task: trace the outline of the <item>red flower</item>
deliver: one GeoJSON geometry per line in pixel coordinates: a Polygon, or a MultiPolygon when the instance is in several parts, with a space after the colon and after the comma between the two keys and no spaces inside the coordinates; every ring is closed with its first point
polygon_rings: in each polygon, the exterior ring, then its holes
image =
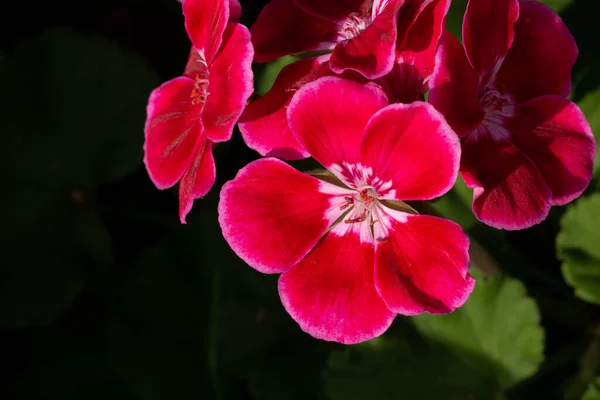
{"type": "Polygon", "coordinates": [[[339,179],[337,186],[330,175],[321,179],[299,172],[275,158],[260,159],[244,167],[234,179],[223,186],[219,206],[219,220],[224,236],[234,251],[252,267],[263,273],[281,273],[279,291],[284,307],[305,331],[318,338],[345,343],[356,343],[378,336],[388,328],[396,314],[447,313],[463,305],[476,282],[468,273],[468,238],[457,224],[440,218],[416,214],[399,200],[425,200],[440,196],[451,188],[456,178],[460,156],[459,141],[441,115],[431,106],[422,102],[390,105],[380,87],[372,83],[363,84],[336,77],[324,77],[302,86],[288,106],[288,118],[292,131],[305,150],[339,179]]]}
{"type": "Polygon", "coordinates": [[[185,18],[185,26],[193,45],[189,59],[183,75],[165,83],[153,91],[149,98],[145,128],[144,163],[153,182],[160,189],[170,188],[178,182],[180,199],[179,214],[182,224],[191,208],[194,199],[201,198],[210,190],[215,180],[215,168],[212,152],[213,142],[229,141],[233,129],[252,91],[252,76],[251,65],[253,54],[248,29],[235,22],[229,22],[229,0],[185,0],[182,5],[185,18]]]}
{"type": "Polygon", "coordinates": [[[398,32],[396,50],[396,57],[391,71],[386,75],[378,79],[377,83],[385,90],[390,102],[410,103],[419,100],[423,100],[428,89],[427,84],[435,66],[435,55],[445,22],[445,18],[450,6],[450,0],[406,0],[400,11],[398,19],[398,32]]]}
{"type": "Polygon", "coordinates": [[[545,220],[551,206],[565,204],[578,197],[590,183],[596,148],[590,127],[580,109],[566,98],[570,90],[570,73],[577,55],[575,42],[558,15],[548,7],[535,1],[499,0],[470,0],[463,23],[463,47],[450,35],[445,33],[437,57],[436,70],[431,79],[429,101],[446,116],[449,123],[463,140],[462,149],[461,173],[468,186],[474,189],[473,210],[478,219],[491,226],[502,229],[523,229],[545,220]]]}
{"type": "Polygon", "coordinates": [[[394,61],[394,51],[397,34],[397,14],[404,0],[272,0],[261,12],[256,22],[251,28],[253,41],[256,52],[255,60],[259,62],[269,62],[284,55],[313,50],[332,50],[330,65],[332,71],[339,74],[347,70],[355,70],[371,80],[389,73],[394,61]]]}

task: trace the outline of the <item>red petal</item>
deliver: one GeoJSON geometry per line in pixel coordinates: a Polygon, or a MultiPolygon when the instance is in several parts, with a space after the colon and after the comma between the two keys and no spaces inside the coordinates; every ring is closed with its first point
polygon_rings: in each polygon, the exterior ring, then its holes
{"type": "Polygon", "coordinates": [[[185,27],[194,47],[204,52],[205,59],[209,65],[218,51],[222,41],[222,37],[229,19],[229,0],[185,0],[183,3],[183,13],[185,17],[185,27]]]}
{"type": "Polygon", "coordinates": [[[312,50],[324,50],[333,48],[337,39],[338,30],[337,23],[313,16],[304,12],[296,6],[292,0],[271,0],[262,10],[251,29],[252,39],[255,51],[255,62],[269,62],[288,54],[312,50]]]}
{"type": "Polygon", "coordinates": [[[580,196],[587,187],[591,179],[596,150],[596,144],[589,125],[580,109],[573,103],[559,96],[543,96],[525,103],[517,107],[515,117],[510,122],[510,129],[517,147],[533,161],[541,172],[552,192],[552,205],[563,205],[580,196]]]}
{"type": "Polygon", "coordinates": [[[469,257],[468,253],[469,241],[467,236],[458,225],[451,221],[436,217],[421,215],[408,215],[390,210],[391,214],[401,217],[401,221],[390,217],[389,223],[388,238],[377,242],[375,254],[375,280],[377,289],[389,308],[394,312],[405,315],[414,315],[424,312],[435,314],[442,314],[451,312],[464,304],[475,285],[475,281],[468,273],[469,257]]]}
{"type": "Polygon", "coordinates": [[[513,41],[514,33],[514,26],[519,14],[519,0],[472,0],[468,2],[463,24],[463,42],[468,59],[478,75],[482,86],[486,85],[495,74],[503,61],[513,41]]]}
{"type": "Polygon", "coordinates": [[[290,128],[298,140],[311,155],[324,166],[328,168],[335,164],[340,165],[344,162],[352,164],[359,162],[360,145],[365,127],[370,118],[379,110],[387,105],[387,99],[380,87],[374,84],[362,84],[336,77],[323,77],[302,87],[293,98],[288,108],[287,115],[290,128]]]}
{"type": "Polygon", "coordinates": [[[407,63],[394,63],[392,70],[386,75],[374,81],[380,85],[385,92],[388,98],[390,103],[402,103],[409,104],[415,101],[424,100],[424,95],[427,89],[421,74],[414,66],[407,63]]]}
{"type": "Polygon", "coordinates": [[[423,80],[427,78],[432,74],[435,63],[435,55],[438,44],[443,31],[446,15],[450,6],[450,0],[430,0],[423,3],[418,15],[399,50],[397,62],[413,65],[419,72],[423,80]]]}
{"type": "Polygon", "coordinates": [[[229,21],[232,22],[237,22],[240,20],[242,11],[241,5],[239,1],[240,0],[229,0],[229,8],[230,12],[229,21]]]}
{"type": "Polygon", "coordinates": [[[179,180],[190,163],[202,130],[200,116],[202,105],[193,106],[190,95],[194,86],[194,81],[186,77],[179,77],[165,83],[154,90],[150,96],[147,108],[147,117],[145,125],[144,162],[151,179],[159,189],[165,189],[171,187],[179,180]]]}
{"type": "Polygon", "coordinates": [[[284,307],[303,330],[316,338],[348,344],[358,343],[381,335],[390,326],[395,314],[389,310],[375,289],[374,275],[373,244],[361,242],[358,224],[345,224],[340,232],[329,232],[314,249],[302,260],[281,275],[279,282],[279,292],[284,307]]]}
{"type": "Polygon", "coordinates": [[[212,142],[204,137],[198,143],[195,155],[192,162],[182,177],[179,186],[179,215],[181,223],[186,223],[186,217],[192,207],[194,200],[205,196],[213,186],[216,176],[215,165],[212,150],[212,142]]]}
{"type": "Polygon", "coordinates": [[[311,156],[296,139],[288,125],[286,113],[286,109],[297,89],[296,83],[301,81],[319,65],[319,60],[314,59],[303,59],[290,64],[283,68],[277,77],[270,91],[262,97],[248,104],[239,122],[239,127],[246,144],[263,156],[270,156],[293,160],[305,158],[311,156]]]}
{"type": "Polygon", "coordinates": [[[436,55],[436,63],[434,71],[429,83],[430,91],[428,101],[444,115],[450,125],[460,137],[467,135],[477,127],[485,116],[485,112],[479,104],[477,76],[469,64],[462,47],[456,38],[446,31],[440,42],[440,46],[436,55]]]}
{"type": "MultiPolygon", "coordinates": [[[[423,0],[405,0],[402,6],[399,11],[397,26],[398,27],[397,44],[397,49],[401,48],[403,44],[408,37],[408,33],[416,19],[424,4],[423,0]]],[[[433,0],[426,0],[427,3],[433,0]]]]}
{"type": "Polygon", "coordinates": [[[402,3],[402,0],[389,0],[383,10],[364,31],[357,36],[339,43],[335,47],[331,56],[330,65],[333,72],[340,74],[347,70],[357,71],[369,79],[375,79],[389,73],[395,60],[395,49],[397,33],[397,21],[398,11],[402,3]]]}
{"type": "Polygon", "coordinates": [[[513,44],[498,74],[496,86],[508,93],[513,94],[517,101],[526,101],[542,95],[554,94],[566,97],[570,93],[571,83],[571,71],[577,57],[578,51],[574,40],[561,18],[550,8],[543,4],[536,1],[521,1],[519,19],[515,26],[515,35],[513,44]]]}
{"type": "Polygon", "coordinates": [[[477,218],[488,225],[499,229],[516,230],[530,227],[544,220],[547,216],[550,209],[551,199],[551,192],[538,168],[512,143],[507,139],[495,140],[490,134],[474,134],[467,137],[462,148],[461,173],[467,186],[474,189],[473,211],[477,218]]]}
{"type": "Polygon", "coordinates": [[[240,170],[235,179],[226,183],[221,191],[218,209],[220,223],[224,237],[237,255],[254,268],[263,273],[275,273],[283,271],[303,258],[315,245],[323,234],[337,217],[329,214],[331,195],[323,192],[330,185],[306,174],[299,172],[281,161],[273,158],[265,158],[252,162],[240,170]]]}
{"type": "Polygon", "coordinates": [[[208,95],[202,118],[207,137],[214,142],[228,141],[231,137],[233,128],[242,113],[247,101],[253,90],[253,75],[251,67],[253,54],[252,46],[250,40],[250,34],[245,26],[235,23],[230,23],[223,36],[223,45],[210,68],[208,95]]]}
{"type": "Polygon", "coordinates": [[[450,190],[457,178],[460,158],[460,146],[458,138],[446,122],[443,116],[427,103],[416,102],[409,105],[393,104],[376,113],[369,122],[366,128],[361,148],[361,164],[366,167],[371,167],[375,176],[385,182],[391,182],[392,193],[383,194],[383,198],[403,200],[426,200],[438,197],[450,190]]]}
{"type": "Polygon", "coordinates": [[[297,7],[312,15],[323,18],[338,21],[343,19],[348,15],[354,12],[361,10],[361,7],[365,0],[329,0],[325,1],[319,0],[293,0],[297,7]]]}

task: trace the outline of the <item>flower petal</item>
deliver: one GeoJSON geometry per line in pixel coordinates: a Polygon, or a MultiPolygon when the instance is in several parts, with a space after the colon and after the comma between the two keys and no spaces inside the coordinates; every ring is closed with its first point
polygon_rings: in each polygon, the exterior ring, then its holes
{"type": "Polygon", "coordinates": [[[460,137],[464,137],[475,129],[481,122],[485,115],[484,109],[479,105],[477,76],[469,64],[462,47],[456,38],[446,31],[440,41],[440,45],[436,55],[436,62],[434,71],[429,82],[430,91],[428,101],[439,111],[443,114],[450,125],[460,137]]]}
{"type": "Polygon", "coordinates": [[[359,343],[381,335],[390,326],[395,314],[389,310],[375,289],[374,276],[373,244],[361,242],[359,229],[361,224],[344,224],[340,230],[330,231],[305,258],[282,274],[279,280],[279,292],[284,307],[303,330],[316,338],[348,344],[359,343]]]}
{"type": "Polygon", "coordinates": [[[377,15],[369,26],[357,36],[338,43],[331,54],[330,65],[333,72],[340,74],[347,70],[357,71],[369,79],[376,79],[390,72],[395,59],[395,49],[397,33],[397,20],[398,12],[403,0],[389,0],[383,9],[381,14],[377,15]]]}
{"type": "Polygon", "coordinates": [[[183,3],[183,13],[185,17],[185,27],[194,47],[202,51],[209,66],[220,47],[222,42],[222,37],[229,19],[229,0],[185,0],[183,3]]]}
{"type": "Polygon", "coordinates": [[[237,23],[230,23],[223,36],[223,45],[210,68],[209,85],[208,89],[209,93],[202,117],[206,135],[213,142],[228,141],[231,137],[233,128],[243,111],[247,101],[253,90],[253,75],[251,67],[253,54],[253,50],[250,40],[250,34],[246,27],[237,23]]]}
{"type": "Polygon", "coordinates": [[[435,55],[444,26],[445,18],[450,6],[450,0],[428,0],[422,4],[417,17],[411,27],[404,42],[398,50],[397,63],[406,63],[414,66],[420,74],[423,81],[433,73],[435,62],[435,55]]]}
{"type": "Polygon", "coordinates": [[[443,314],[451,312],[465,303],[474,287],[475,281],[468,273],[469,257],[468,253],[469,241],[467,236],[457,224],[451,221],[436,217],[423,215],[410,215],[387,209],[390,213],[386,222],[388,226],[388,236],[377,241],[375,252],[375,281],[377,289],[391,311],[405,315],[415,315],[425,312],[436,314],[443,314]]]}
{"type": "Polygon", "coordinates": [[[235,178],[224,185],[221,191],[218,209],[221,228],[225,238],[235,253],[252,267],[263,273],[275,273],[283,271],[303,258],[315,245],[334,220],[341,214],[333,215],[329,210],[337,205],[331,200],[336,196],[326,192],[332,185],[300,172],[279,160],[272,158],[265,158],[253,162],[241,169],[235,178]]]}
{"type": "Polygon", "coordinates": [[[297,7],[310,14],[319,17],[336,21],[343,20],[347,15],[360,10],[363,3],[365,3],[365,0],[330,0],[326,1],[316,0],[293,0],[297,7]]]}
{"type": "Polygon", "coordinates": [[[514,35],[514,26],[519,14],[519,0],[469,0],[464,18],[462,34],[464,47],[468,58],[480,79],[481,86],[485,86],[497,71],[505,57],[513,41],[514,35]]]}
{"type": "Polygon", "coordinates": [[[232,22],[237,22],[240,20],[242,12],[241,4],[240,4],[239,0],[229,0],[229,8],[230,12],[229,21],[232,22]]]}
{"type": "Polygon", "coordinates": [[[282,69],[268,93],[247,105],[239,122],[239,128],[246,144],[263,156],[277,157],[290,160],[306,158],[309,154],[297,140],[288,125],[286,113],[286,109],[297,89],[296,84],[301,81],[319,65],[319,60],[314,58],[300,60],[286,66],[282,69]]]}
{"type": "Polygon", "coordinates": [[[517,147],[533,161],[541,172],[552,192],[552,205],[563,205],[580,196],[587,187],[591,179],[596,150],[596,144],[589,125],[580,109],[573,103],[559,96],[543,96],[517,106],[515,117],[510,122],[510,129],[517,147]]]}
{"type": "Polygon", "coordinates": [[[498,229],[516,230],[530,227],[542,221],[547,217],[551,203],[551,192],[539,170],[530,159],[523,154],[513,143],[506,139],[494,139],[491,135],[475,133],[467,137],[462,147],[461,173],[467,186],[474,189],[473,211],[477,218],[486,224],[498,229]]]}
{"type": "Polygon", "coordinates": [[[155,185],[160,189],[165,189],[171,187],[179,180],[190,163],[202,130],[200,116],[202,105],[193,105],[190,96],[194,86],[194,81],[186,77],[178,77],[163,84],[151,93],[147,107],[147,118],[145,124],[144,162],[150,177],[155,185]]]}
{"type": "Polygon", "coordinates": [[[216,178],[216,172],[214,160],[212,152],[212,142],[206,138],[202,138],[198,143],[195,155],[192,162],[182,177],[179,186],[179,215],[181,223],[186,224],[186,217],[193,205],[194,200],[205,196],[211,190],[216,178]]]}
{"type": "Polygon", "coordinates": [[[387,99],[380,87],[372,83],[363,84],[337,77],[323,77],[302,87],[294,96],[288,107],[287,115],[290,128],[298,140],[310,154],[326,168],[344,163],[359,163],[360,151],[360,145],[365,127],[370,118],[379,110],[387,105],[387,99]]]}
{"type": "Polygon", "coordinates": [[[457,136],[446,122],[443,116],[427,103],[417,102],[410,104],[394,104],[386,107],[375,114],[366,127],[361,149],[361,164],[366,167],[371,167],[375,176],[385,182],[391,182],[391,191],[382,197],[387,199],[408,200],[429,200],[440,196],[452,188],[457,177],[460,159],[460,144],[457,136]]]}
{"type": "Polygon", "coordinates": [[[255,51],[255,62],[269,62],[288,54],[306,51],[331,49],[335,45],[338,32],[337,23],[310,15],[298,8],[292,0],[271,0],[262,10],[251,29],[252,39],[255,51]]]}
{"type": "Polygon", "coordinates": [[[520,1],[520,17],[515,26],[515,32],[514,41],[500,70],[496,82],[496,86],[501,87],[504,91],[514,95],[517,102],[529,100],[542,95],[554,94],[566,97],[569,93],[571,88],[571,71],[577,57],[578,51],[574,40],[568,29],[560,17],[549,7],[537,1],[520,1]]]}

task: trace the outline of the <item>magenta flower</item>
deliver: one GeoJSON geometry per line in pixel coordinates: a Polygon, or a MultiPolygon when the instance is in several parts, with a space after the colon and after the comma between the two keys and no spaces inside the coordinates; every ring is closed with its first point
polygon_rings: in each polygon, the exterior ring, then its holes
{"type": "Polygon", "coordinates": [[[397,14],[404,0],[271,0],[261,12],[256,22],[251,29],[253,42],[256,52],[255,61],[268,62],[285,55],[308,51],[324,50],[331,51],[330,66],[332,71],[339,74],[347,70],[355,70],[371,80],[384,75],[392,68],[395,56],[394,52],[397,35],[397,14]]]}
{"type": "Polygon", "coordinates": [[[428,88],[427,84],[435,65],[435,56],[444,27],[446,15],[450,6],[450,0],[406,0],[400,10],[398,18],[398,31],[395,61],[391,70],[388,74],[378,79],[377,83],[384,89],[391,103],[409,103],[419,100],[423,100],[428,88]]]}
{"type": "Polygon", "coordinates": [[[441,218],[417,214],[399,200],[424,200],[439,197],[452,187],[458,172],[460,154],[459,141],[441,115],[431,106],[422,102],[389,105],[384,92],[374,83],[363,84],[336,77],[324,77],[305,85],[296,93],[288,108],[288,119],[293,132],[306,151],[334,175],[321,175],[322,179],[299,172],[278,159],[266,158],[255,161],[243,168],[234,179],[223,186],[219,206],[219,221],[225,238],[237,255],[258,271],[265,273],[280,273],[279,291],[284,307],[305,331],[317,338],[344,343],[357,343],[380,335],[388,328],[396,314],[447,313],[463,305],[476,282],[468,273],[468,238],[457,224],[441,218]]]}
{"type": "Polygon", "coordinates": [[[185,18],[185,26],[193,46],[183,75],[165,83],[153,91],[149,98],[145,128],[144,162],[151,179],[159,189],[169,188],[179,182],[179,216],[182,224],[193,205],[193,200],[205,196],[215,182],[215,167],[212,151],[213,142],[229,141],[233,129],[253,89],[251,65],[253,52],[247,28],[235,22],[229,22],[229,0],[185,0],[182,5],[185,18]]]}
{"type": "Polygon", "coordinates": [[[474,189],[473,210],[478,219],[491,226],[502,229],[524,229],[546,219],[551,206],[566,204],[579,196],[590,183],[596,148],[590,127],[580,109],[566,98],[570,90],[570,74],[577,55],[575,42],[558,15],[548,7],[535,1],[499,0],[470,0],[463,23],[463,49],[457,40],[447,33],[443,38],[437,55],[436,70],[431,79],[429,101],[446,116],[448,122],[463,140],[462,147],[461,173],[468,186],[474,189]]]}

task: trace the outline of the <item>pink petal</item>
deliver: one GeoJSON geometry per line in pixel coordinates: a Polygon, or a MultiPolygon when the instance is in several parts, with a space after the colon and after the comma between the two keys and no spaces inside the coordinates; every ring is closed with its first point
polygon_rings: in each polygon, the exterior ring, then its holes
{"type": "Polygon", "coordinates": [[[296,139],[288,125],[286,113],[286,109],[297,89],[296,85],[312,72],[319,64],[319,60],[312,58],[297,61],[284,67],[277,77],[270,91],[262,97],[248,104],[239,122],[239,128],[246,144],[263,156],[278,157],[291,160],[305,158],[311,156],[296,139]]]}
{"type": "Polygon", "coordinates": [[[416,102],[411,104],[394,104],[386,107],[375,114],[369,122],[366,128],[361,148],[361,162],[363,166],[372,168],[374,175],[385,182],[391,182],[392,191],[383,198],[403,200],[429,200],[440,196],[452,188],[457,178],[460,159],[460,144],[457,136],[446,122],[443,116],[427,103],[416,102]]]}
{"type": "Polygon", "coordinates": [[[193,205],[194,200],[205,196],[211,189],[215,181],[216,176],[215,165],[212,150],[212,142],[205,138],[203,138],[198,142],[196,152],[191,163],[181,179],[179,187],[179,215],[181,223],[186,224],[186,217],[193,205]]]}
{"type": "Polygon", "coordinates": [[[223,186],[218,207],[219,219],[223,235],[235,253],[252,267],[263,273],[277,273],[283,271],[300,260],[313,248],[332,222],[328,212],[332,195],[323,191],[331,185],[296,170],[279,160],[272,158],[265,158],[252,162],[240,170],[235,178],[223,186]]]}
{"type": "Polygon", "coordinates": [[[445,32],[440,41],[440,45],[436,57],[436,63],[434,71],[429,82],[430,91],[428,101],[439,111],[443,114],[450,125],[459,136],[463,137],[473,131],[481,122],[485,115],[484,109],[479,105],[477,76],[469,64],[461,45],[450,33],[445,32]]]}
{"type": "Polygon", "coordinates": [[[360,10],[363,3],[369,3],[364,0],[329,0],[325,1],[317,0],[293,0],[296,6],[308,13],[315,16],[327,19],[338,21],[344,19],[347,15],[360,10]]]}
{"type": "Polygon", "coordinates": [[[516,101],[526,101],[542,95],[554,94],[566,97],[569,93],[571,88],[571,71],[577,57],[578,51],[574,39],[560,17],[549,7],[536,1],[521,1],[519,19],[515,25],[515,34],[513,44],[498,74],[496,86],[515,96],[516,101]]]}
{"type": "Polygon", "coordinates": [[[547,217],[551,203],[551,193],[540,171],[531,160],[527,157],[511,142],[505,139],[498,140],[487,134],[480,135],[474,134],[467,137],[462,148],[461,173],[467,186],[474,189],[473,211],[477,218],[486,224],[499,229],[516,230],[530,227],[542,221],[547,217]]]}
{"type": "Polygon", "coordinates": [[[147,117],[145,125],[144,161],[150,177],[156,186],[160,189],[165,189],[174,185],[181,177],[189,165],[202,131],[200,116],[202,105],[193,106],[190,95],[194,86],[194,81],[186,77],[178,77],[163,84],[151,93],[147,107],[147,117]]]}
{"type": "Polygon", "coordinates": [[[373,244],[362,242],[358,230],[360,224],[344,224],[340,230],[330,231],[305,258],[282,274],[279,280],[279,292],[284,307],[303,330],[316,338],[348,344],[359,343],[381,335],[390,326],[395,314],[389,310],[375,289],[374,276],[373,244]]]}
{"type": "Polygon", "coordinates": [[[333,72],[340,74],[347,70],[357,71],[369,79],[375,79],[388,73],[392,68],[395,58],[395,48],[397,33],[397,27],[396,23],[399,9],[402,4],[402,0],[389,0],[382,13],[376,16],[372,23],[361,33],[351,39],[342,41],[335,46],[330,61],[330,66],[333,72]]]}
{"type": "Polygon", "coordinates": [[[517,107],[516,115],[510,122],[510,129],[517,147],[533,161],[541,172],[552,192],[552,205],[563,205],[580,196],[587,187],[591,179],[596,150],[596,144],[589,125],[580,109],[573,103],[559,96],[543,96],[525,103],[517,107]]]}
{"type": "Polygon", "coordinates": [[[311,155],[326,168],[344,163],[358,163],[360,156],[360,145],[365,127],[370,118],[379,110],[387,105],[387,99],[380,87],[372,83],[364,84],[336,77],[323,77],[302,87],[294,96],[288,107],[287,113],[289,126],[298,140],[311,155]]]}
{"type": "Polygon", "coordinates": [[[435,56],[439,41],[443,31],[446,15],[450,6],[450,0],[429,0],[424,2],[402,45],[398,50],[398,56],[397,63],[406,63],[414,66],[424,80],[432,74],[435,63],[435,56]]]}
{"type": "Polygon", "coordinates": [[[506,56],[513,41],[514,33],[514,26],[519,14],[519,0],[469,0],[464,18],[462,37],[467,56],[480,79],[481,86],[485,86],[495,74],[506,56]]]}
{"type": "Polygon", "coordinates": [[[253,75],[251,67],[253,54],[253,50],[250,40],[250,34],[246,27],[237,23],[230,23],[223,36],[223,45],[210,68],[209,85],[208,89],[209,93],[202,117],[207,137],[212,141],[217,142],[226,141],[231,138],[233,128],[243,111],[247,101],[253,90],[253,75]]]}
{"type": "Polygon", "coordinates": [[[185,17],[185,27],[194,47],[202,51],[209,66],[222,43],[222,37],[229,19],[229,0],[185,0],[183,3],[183,13],[185,17]]]}
{"type": "Polygon", "coordinates": [[[230,12],[229,21],[232,22],[237,22],[240,20],[242,12],[241,4],[240,4],[239,0],[229,0],[229,8],[230,12]]]}
{"type": "Polygon", "coordinates": [[[392,216],[395,215],[401,219],[389,218],[389,235],[387,239],[377,241],[375,255],[375,281],[377,289],[391,311],[405,315],[415,315],[425,312],[436,314],[443,314],[451,312],[465,303],[474,287],[475,281],[468,272],[469,257],[468,253],[469,241],[467,236],[458,225],[451,221],[436,217],[423,215],[410,215],[390,210],[392,216]]]}
{"type": "Polygon", "coordinates": [[[316,17],[304,12],[296,6],[292,0],[272,0],[262,10],[251,29],[252,39],[255,51],[255,62],[270,62],[284,55],[313,50],[324,50],[333,48],[337,40],[338,28],[335,22],[316,17]]]}

